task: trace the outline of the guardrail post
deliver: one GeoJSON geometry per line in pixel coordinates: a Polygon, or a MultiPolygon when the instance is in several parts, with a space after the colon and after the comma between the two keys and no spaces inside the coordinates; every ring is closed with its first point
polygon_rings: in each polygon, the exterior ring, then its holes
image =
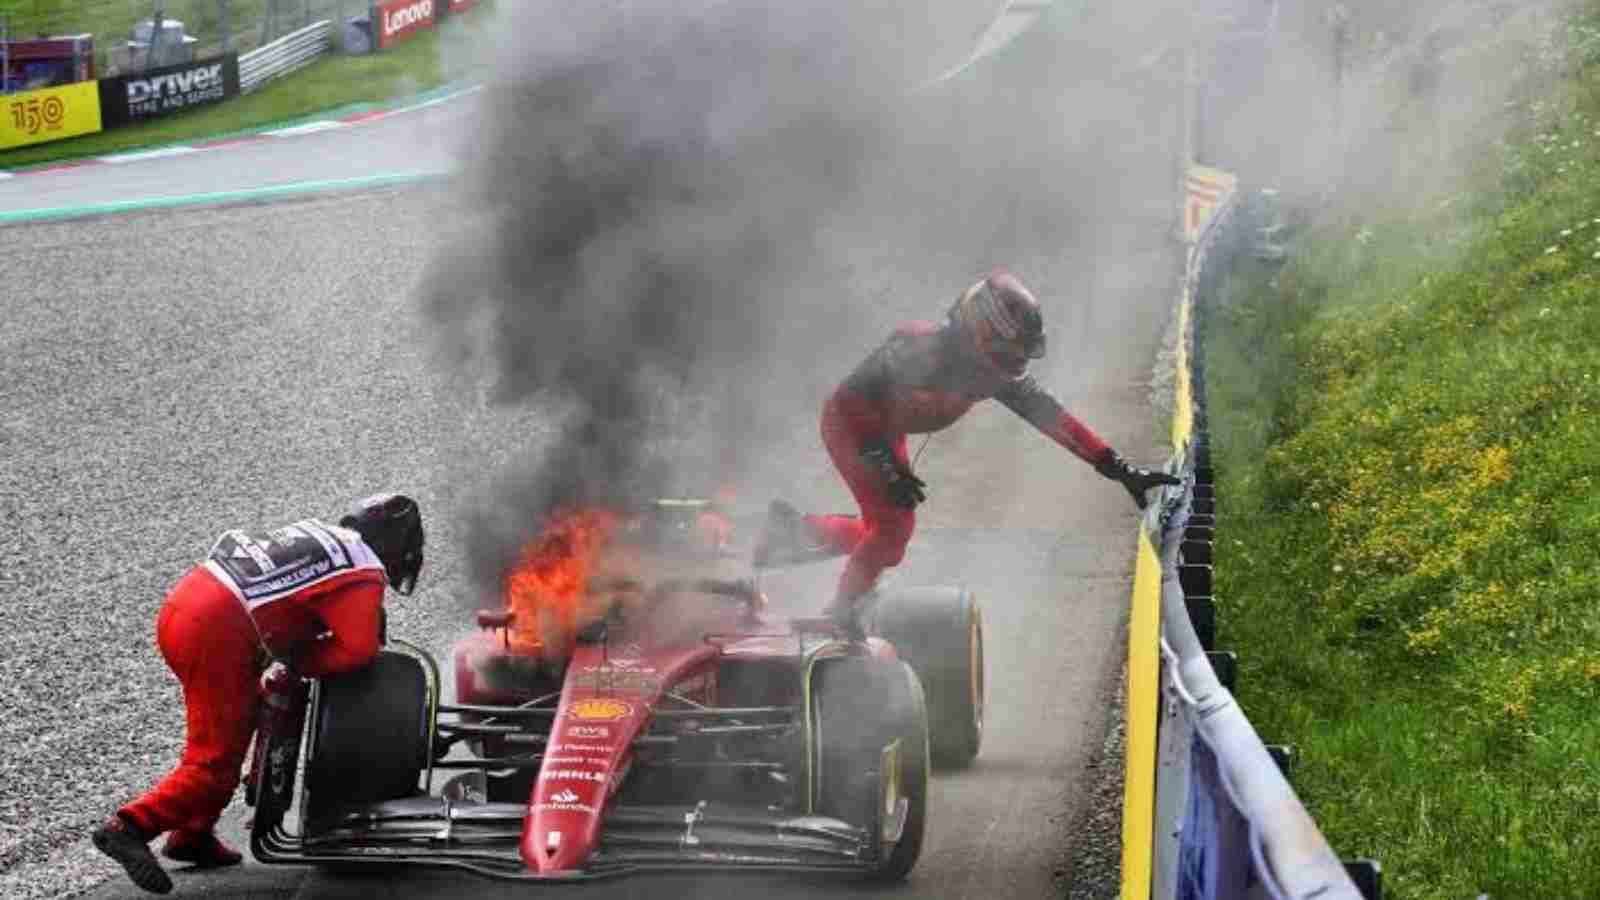
{"type": "Polygon", "coordinates": [[[1209,596],[1186,597],[1184,599],[1186,608],[1197,638],[1203,649],[1209,652],[1215,647],[1216,613],[1214,599],[1209,596]]]}
{"type": "Polygon", "coordinates": [[[1208,660],[1217,676],[1219,683],[1231,692],[1235,689],[1237,670],[1237,654],[1232,651],[1210,651],[1206,654],[1208,660]]]}
{"type": "Polygon", "coordinates": [[[1365,900],[1382,900],[1382,868],[1379,860],[1364,858],[1344,861],[1345,870],[1365,900]]]}
{"type": "Polygon", "coordinates": [[[1207,540],[1192,540],[1186,539],[1181,542],[1180,551],[1182,561],[1186,564],[1194,564],[1211,565],[1213,561],[1212,543],[1207,540]]]}
{"type": "Polygon", "coordinates": [[[1206,548],[1207,562],[1190,561],[1187,540],[1181,545],[1185,553],[1185,560],[1177,566],[1179,581],[1190,620],[1202,647],[1208,651],[1214,649],[1216,630],[1216,612],[1214,599],[1212,595],[1213,568],[1209,561],[1209,544],[1195,543],[1206,548]]]}
{"type": "Polygon", "coordinates": [[[1286,779],[1291,779],[1297,762],[1298,755],[1295,745],[1287,744],[1270,744],[1265,746],[1272,759],[1286,779]]]}
{"type": "Polygon", "coordinates": [[[1212,595],[1213,575],[1213,569],[1211,565],[1191,564],[1182,564],[1177,567],[1180,585],[1186,596],[1208,596],[1212,595]]]}

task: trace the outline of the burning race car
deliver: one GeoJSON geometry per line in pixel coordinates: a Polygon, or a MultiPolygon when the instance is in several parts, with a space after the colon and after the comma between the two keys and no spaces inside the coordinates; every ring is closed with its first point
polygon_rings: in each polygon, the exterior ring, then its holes
{"type": "Polygon", "coordinates": [[[557,522],[506,580],[506,607],[479,613],[481,631],[454,648],[455,703],[440,703],[440,669],[425,650],[397,642],[364,671],[304,683],[288,709],[258,735],[249,799],[256,807],[250,846],[261,862],[317,865],[414,864],[456,867],[500,878],[569,880],[651,870],[816,871],[899,880],[915,866],[923,841],[930,763],[959,767],[973,760],[981,743],[984,693],[981,613],[972,593],[951,587],[881,595],[865,643],[842,639],[830,620],[776,619],[751,569],[730,562],[725,522],[708,502],[660,501],[634,516],[574,515],[557,522]],[[288,828],[301,747],[305,755],[296,829],[288,828]]]}

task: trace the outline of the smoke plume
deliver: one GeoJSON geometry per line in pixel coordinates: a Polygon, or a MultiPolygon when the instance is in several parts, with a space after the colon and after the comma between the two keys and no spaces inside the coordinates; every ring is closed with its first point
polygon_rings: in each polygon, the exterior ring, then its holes
{"type": "Polygon", "coordinates": [[[850,203],[880,147],[893,79],[858,40],[851,23],[803,6],[649,4],[594,12],[587,5],[520,3],[502,13],[516,45],[501,48],[500,79],[486,91],[485,131],[474,159],[474,211],[481,220],[471,239],[450,247],[434,267],[423,294],[424,307],[452,364],[487,371],[497,403],[537,405],[563,421],[554,445],[527,447],[474,508],[466,535],[478,584],[493,586],[546,514],[565,505],[625,505],[666,492],[706,493],[740,466],[739,450],[760,414],[774,365],[775,333],[794,318],[826,319],[843,301],[807,289],[806,274],[821,223],[850,203]]]}

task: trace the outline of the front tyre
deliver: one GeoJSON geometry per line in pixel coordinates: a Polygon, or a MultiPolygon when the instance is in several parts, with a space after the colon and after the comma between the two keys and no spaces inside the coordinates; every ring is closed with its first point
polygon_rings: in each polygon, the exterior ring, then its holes
{"type": "Polygon", "coordinates": [[[424,665],[414,656],[384,650],[365,668],[321,679],[318,685],[305,773],[306,798],[305,813],[309,830],[327,822],[342,807],[404,798],[416,794],[421,771],[429,764],[431,719],[429,684],[424,665]]]}
{"type": "Polygon", "coordinates": [[[813,672],[810,711],[813,794],[816,812],[864,828],[878,840],[877,862],[870,875],[874,880],[895,881],[905,878],[919,858],[925,831],[928,778],[928,722],[922,687],[914,671],[902,662],[860,657],[821,660],[813,672]]]}

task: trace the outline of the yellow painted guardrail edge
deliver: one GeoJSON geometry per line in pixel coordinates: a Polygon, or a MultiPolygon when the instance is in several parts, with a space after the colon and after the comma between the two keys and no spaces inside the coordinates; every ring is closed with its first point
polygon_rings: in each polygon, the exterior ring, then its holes
{"type": "Polygon", "coordinates": [[[1140,526],[1128,639],[1124,799],[1122,822],[1122,900],[1149,900],[1153,850],[1156,760],[1156,731],[1158,714],[1161,571],[1153,543],[1144,523],[1140,526]]]}

